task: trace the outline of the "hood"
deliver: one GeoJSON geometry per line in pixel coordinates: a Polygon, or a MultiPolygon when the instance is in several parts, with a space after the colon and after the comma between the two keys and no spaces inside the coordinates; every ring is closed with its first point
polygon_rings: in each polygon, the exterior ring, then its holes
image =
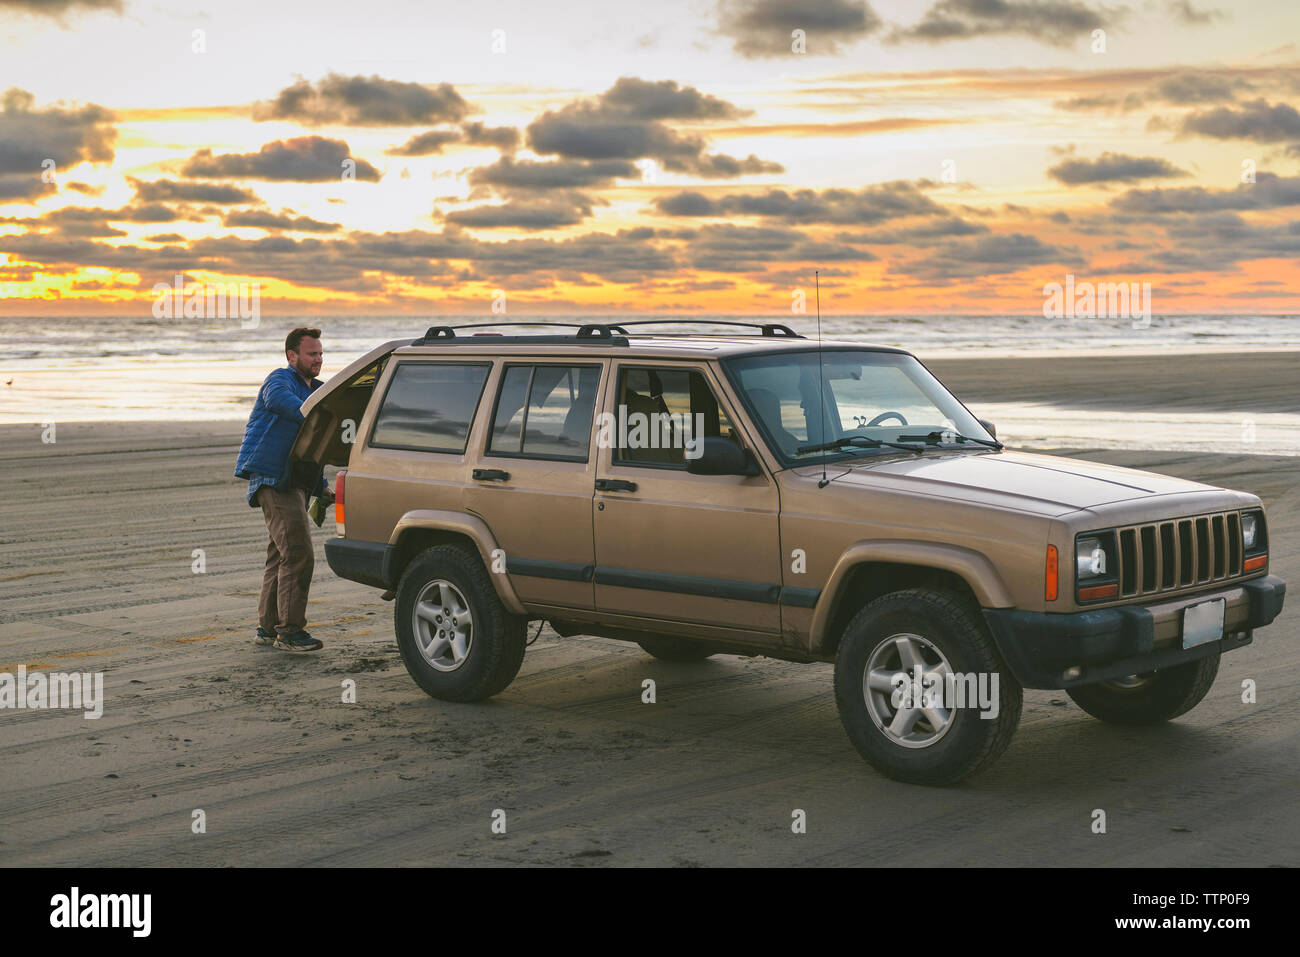
{"type": "Polygon", "coordinates": [[[1214,487],[1164,475],[1062,457],[1011,451],[993,452],[929,452],[924,454],[835,464],[844,471],[834,484],[913,491],[934,496],[987,503],[1050,515],[1159,495],[1222,491],[1214,487]]]}

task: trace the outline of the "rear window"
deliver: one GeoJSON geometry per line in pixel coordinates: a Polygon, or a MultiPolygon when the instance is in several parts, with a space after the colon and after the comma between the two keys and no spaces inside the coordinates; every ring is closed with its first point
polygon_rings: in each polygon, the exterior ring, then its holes
{"type": "Polygon", "coordinates": [[[491,366],[487,363],[462,364],[407,361],[397,367],[377,415],[370,442],[370,446],[459,454],[465,451],[469,429],[482,394],[491,366]]]}

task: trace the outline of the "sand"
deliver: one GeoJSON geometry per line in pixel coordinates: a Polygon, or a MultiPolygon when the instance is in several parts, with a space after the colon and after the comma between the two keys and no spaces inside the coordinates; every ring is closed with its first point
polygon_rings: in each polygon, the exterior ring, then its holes
{"type": "MultiPolygon", "coordinates": [[[[830,667],[722,655],[698,666],[660,664],[629,644],[541,632],[513,686],[488,704],[452,705],[428,699],[409,679],[397,655],[389,605],[372,589],[334,577],[319,548],[332,526],[320,529],[309,627],[327,646],[319,656],[292,656],[251,644],[265,531],[231,472],[241,423],[59,423],[54,445],[43,444],[38,426],[0,426],[4,504],[0,506],[0,669],[103,670],[106,706],[97,722],[68,711],[0,711],[0,865],[413,865],[422,864],[890,865],[1059,864],[1146,866],[1294,864],[1300,855],[1294,796],[1300,788],[1300,638],[1295,602],[1247,648],[1227,655],[1208,699],[1178,722],[1152,729],[1119,729],[1089,719],[1062,692],[1027,692],[1023,722],[1008,752],[988,772],[953,789],[925,789],[886,781],[860,760],[841,729],[833,701],[830,667]],[[1258,686],[1258,703],[1242,704],[1239,687],[1249,677],[1258,686]],[[1108,811],[1108,834],[1090,833],[1094,808],[1108,811]],[[657,681],[658,703],[641,704],[641,681],[657,681]],[[808,834],[791,834],[793,810],[807,812],[808,834]],[[496,809],[506,811],[506,835],[491,830],[496,809]],[[340,700],[347,680],[356,681],[356,704],[340,700]],[[195,810],[204,811],[206,834],[192,833],[195,810]],[[203,549],[204,572],[194,573],[194,549],[203,549]]],[[[1296,355],[1104,360],[947,360],[932,366],[968,403],[1028,401],[1122,410],[1126,404],[1257,413],[1298,409],[1296,355]]],[[[1274,573],[1294,580],[1300,543],[1300,459],[1257,455],[1111,450],[1080,453],[1085,458],[1150,469],[1256,492],[1270,508],[1274,573]]]]}

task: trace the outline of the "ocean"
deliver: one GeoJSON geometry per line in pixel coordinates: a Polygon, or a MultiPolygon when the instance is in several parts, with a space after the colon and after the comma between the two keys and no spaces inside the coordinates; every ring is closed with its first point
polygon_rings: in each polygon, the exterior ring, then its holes
{"type": "MultiPolygon", "coordinates": [[[[283,336],[297,324],[322,328],[326,377],[383,340],[418,336],[430,325],[503,321],[501,316],[455,317],[263,317],[254,329],[243,329],[239,320],[124,318],[0,318],[0,424],[128,420],[244,420],[264,375],[283,361],[283,336]]],[[[1300,351],[1300,316],[1191,315],[1155,316],[1151,320],[1047,319],[1037,316],[836,316],[822,317],[822,336],[905,348],[922,358],[1140,354],[1154,355],[1199,352],[1300,351]]],[[[1242,414],[1201,415],[1190,441],[1185,428],[1167,428],[1156,413],[1144,413],[1140,422],[1121,409],[1109,416],[1038,405],[984,404],[1006,440],[1025,446],[1221,449],[1228,441],[1241,452],[1242,414]]],[[[1300,417],[1260,410],[1256,423],[1285,438],[1266,447],[1273,454],[1300,455],[1300,417]]],[[[817,333],[814,316],[731,317],[695,316],[688,327],[706,331],[726,331],[709,321],[736,318],[749,322],[780,322],[811,338],[817,333]]],[[[601,317],[523,317],[519,321],[600,322],[601,317]]],[[[626,315],[604,321],[663,317],[626,315]]],[[[1176,424],[1186,426],[1187,416],[1179,413],[1176,424]]]]}

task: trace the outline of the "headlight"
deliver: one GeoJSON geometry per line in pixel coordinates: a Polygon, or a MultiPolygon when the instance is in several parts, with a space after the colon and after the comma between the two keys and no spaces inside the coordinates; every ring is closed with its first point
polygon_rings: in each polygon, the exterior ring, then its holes
{"type": "Polygon", "coordinates": [[[1244,550],[1250,550],[1254,548],[1257,542],[1258,516],[1255,514],[1246,514],[1241,516],[1241,526],[1244,550]]]}
{"type": "Polygon", "coordinates": [[[1076,541],[1076,561],[1077,579],[1082,580],[1105,575],[1107,570],[1106,555],[1099,538],[1083,538],[1076,541]]]}

